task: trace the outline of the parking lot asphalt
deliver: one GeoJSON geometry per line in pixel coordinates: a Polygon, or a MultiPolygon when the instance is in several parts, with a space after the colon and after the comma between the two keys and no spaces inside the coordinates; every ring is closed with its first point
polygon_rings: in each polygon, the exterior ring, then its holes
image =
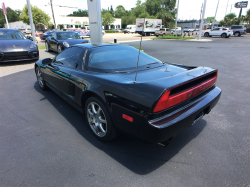
{"type": "MultiPolygon", "coordinates": [[[[249,113],[250,109],[250,78],[249,74],[250,66],[250,34],[240,37],[232,37],[228,39],[212,38],[213,42],[205,43],[199,43],[183,41],[169,41],[163,40],[143,41],[142,47],[145,52],[165,62],[213,67],[219,70],[217,85],[222,89],[222,96],[216,107],[207,115],[203,119],[181,133],[165,148],[155,144],[150,144],[122,136],[109,143],[103,143],[94,138],[82,114],[68,104],[52,91],[42,91],[37,84],[34,70],[30,69],[9,75],[0,78],[0,179],[0,186],[78,186],[196,186],[250,186],[250,128],[249,123],[250,117],[249,113]]],[[[139,42],[132,42],[126,44],[139,46],[139,42]]]]}

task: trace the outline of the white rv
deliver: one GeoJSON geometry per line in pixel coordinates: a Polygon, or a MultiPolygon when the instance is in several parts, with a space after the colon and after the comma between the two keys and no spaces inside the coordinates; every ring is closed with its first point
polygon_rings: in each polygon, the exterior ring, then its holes
{"type": "Polygon", "coordinates": [[[136,29],[136,25],[127,25],[126,29],[124,29],[124,34],[129,33],[127,34],[131,33],[133,33],[131,34],[135,33],[136,29]]]}

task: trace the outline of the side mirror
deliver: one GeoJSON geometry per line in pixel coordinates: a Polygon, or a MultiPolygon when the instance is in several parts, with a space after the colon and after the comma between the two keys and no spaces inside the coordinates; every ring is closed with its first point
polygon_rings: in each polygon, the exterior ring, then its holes
{"type": "Polygon", "coordinates": [[[84,37],[81,37],[81,39],[84,39],[84,37]]]}
{"type": "Polygon", "coordinates": [[[47,59],[43,59],[42,64],[45,65],[49,65],[52,61],[52,59],[50,58],[45,58],[47,59]]]}
{"type": "Polygon", "coordinates": [[[30,36],[26,36],[26,38],[32,41],[33,41],[33,37],[30,36]]]}

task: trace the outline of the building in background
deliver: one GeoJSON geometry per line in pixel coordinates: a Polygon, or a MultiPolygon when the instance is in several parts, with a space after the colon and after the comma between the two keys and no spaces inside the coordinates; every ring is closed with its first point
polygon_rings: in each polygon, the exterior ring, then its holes
{"type": "MultiPolygon", "coordinates": [[[[200,27],[200,20],[193,20],[185,21],[181,20],[177,22],[177,24],[179,27],[183,27],[183,28],[187,27],[191,27],[191,28],[195,29],[200,27]]],[[[208,21],[204,21],[204,28],[202,29],[207,29],[208,23],[208,21]]]]}
{"type": "MultiPolygon", "coordinates": [[[[87,17],[78,17],[59,16],[55,18],[57,19],[56,20],[57,28],[60,29],[81,29],[79,28],[83,27],[89,26],[89,18],[87,17]]],[[[121,19],[119,18],[115,18],[115,21],[110,25],[108,29],[113,29],[111,28],[117,29],[121,28],[121,19]]],[[[103,27],[104,29],[104,26],[103,27]]]]}
{"type": "MultiPolygon", "coordinates": [[[[12,29],[31,29],[30,25],[28,25],[24,23],[21,21],[15,21],[17,22],[13,22],[9,23],[9,28],[12,29]]],[[[5,28],[7,28],[6,24],[5,23],[5,28]]]]}

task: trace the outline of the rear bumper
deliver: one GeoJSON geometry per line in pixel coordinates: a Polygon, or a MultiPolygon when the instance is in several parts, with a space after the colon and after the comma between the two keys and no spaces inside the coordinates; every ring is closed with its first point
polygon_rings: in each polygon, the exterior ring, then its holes
{"type": "Polygon", "coordinates": [[[142,120],[141,127],[139,133],[139,137],[144,140],[151,142],[158,143],[163,142],[176,135],[183,130],[192,125],[197,118],[202,114],[206,114],[210,112],[210,111],[217,103],[219,99],[221,94],[221,90],[217,87],[216,87],[207,94],[190,104],[174,112],[159,118],[150,121],[142,120]]]}

